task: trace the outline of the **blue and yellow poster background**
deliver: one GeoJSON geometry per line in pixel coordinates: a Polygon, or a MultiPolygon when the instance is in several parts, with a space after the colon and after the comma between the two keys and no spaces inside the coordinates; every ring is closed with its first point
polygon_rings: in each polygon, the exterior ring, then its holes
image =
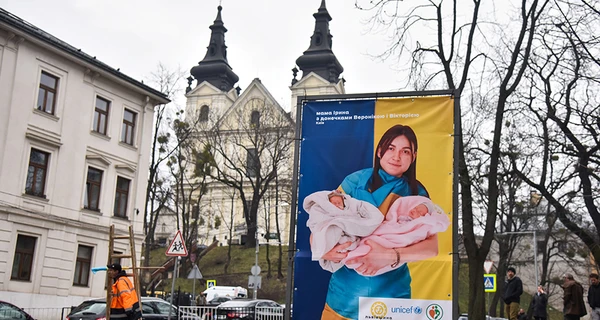
{"type": "MultiPolygon", "coordinates": [[[[300,168],[298,197],[299,213],[297,221],[296,244],[298,251],[295,258],[294,279],[294,317],[298,319],[321,319],[331,273],[322,269],[317,261],[312,261],[309,241],[310,231],[306,224],[308,216],[301,205],[307,195],[317,191],[336,189],[347,175],[359,170],[372,167],[376,144],[387,129],[397,124],[408,125],[415,131],[418,141],[417,164],[417,178],[426,188],[432,201],[441,207],[453,222],[452,202],[453,156],[453,110],[454,100],[450,96],[364,100],[317,101],[305,103],[303,107],[300,153],[300,168]]],[[[452,268],[453,232],[451,224],[446,231],[438,234],[438,256],[408,264],[411,277],[411,299],[452,301],[452,268]]],[[[452,310],[444,310],[447,319],[452,317],[452,310]]]]}

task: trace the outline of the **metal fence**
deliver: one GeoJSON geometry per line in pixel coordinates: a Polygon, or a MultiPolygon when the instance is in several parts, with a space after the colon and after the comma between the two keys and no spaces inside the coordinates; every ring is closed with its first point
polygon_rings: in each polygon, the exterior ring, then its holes
{"type": "Polygon", "coordinates": [[[179,308],[182,320],[192,320],[196,319],[207,320],[211,320],[215,319],[215,313],[217,306],[180,306],[179,308]]]}
{"type": "Polygon", "coordinates": [[[257,320],[283,320],[284,316],[283,308],[273,307],[259,307],[253,308],[236,307],[220,308],[212,306],[180,306],[181,315],[181,319],[188,320],[200,319],[203,320],[222,320],[244,318],[250,315],[257,320]]]}

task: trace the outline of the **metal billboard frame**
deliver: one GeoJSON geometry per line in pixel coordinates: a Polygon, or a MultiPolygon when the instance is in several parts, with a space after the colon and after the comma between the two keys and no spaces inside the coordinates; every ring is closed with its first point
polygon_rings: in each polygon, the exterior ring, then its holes
{"type": "Polygon", "coordinates": [[[389,98],[400,98],[442,96],[451,96],[454,100],[454,117],[453,122],[454,126],[453,165],[453,178],[452,187],[453,191],[452,202],[453,217],[452,221],[453,231],[452,270],[453,270],[452,291],[453,319],[458,319],[459,314],[458,297],[458,272],[459,268],[458,249],[458,212],[459,208],[458,195],[459,188],[458,177],[459,142],[461,129],[459,95],[457,90],[430,90],[428,91],[386,92],[372,93],[344,94],[303,96],[297,97],[296,112],[296,123],[292,182],[292,195],[290,212],[287,277],[286,286],[286,307],[284,313],[284,320],[290,320],[293,301],[294,287],[294,266],[296,251],[296,225],[298,210],[298,186],[301,137],[303,105],[307,102],[334,100],[377,100],[389,98]]]}

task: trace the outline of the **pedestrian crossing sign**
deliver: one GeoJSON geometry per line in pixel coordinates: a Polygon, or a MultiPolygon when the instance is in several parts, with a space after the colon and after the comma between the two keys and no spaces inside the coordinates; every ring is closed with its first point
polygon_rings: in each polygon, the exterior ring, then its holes
{"type": "Polygon", "coordinates": [[[496,274],[484,274],[484,284],[485,292],[496,292],[496,274]]]}

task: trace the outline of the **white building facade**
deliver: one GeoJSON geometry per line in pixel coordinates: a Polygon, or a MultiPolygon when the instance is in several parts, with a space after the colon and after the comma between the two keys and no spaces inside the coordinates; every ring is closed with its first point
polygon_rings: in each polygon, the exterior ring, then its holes
{"type": "MultiPolygon", "coordinates": [[[[319,95],[337,95],[345,93],[344,81],[340,76],[344,69],[333,53],[329,23],[332,19],[326,7],[326,2],[322,0],[318,11],[314,14],[315,24],[309,47],[296,61],[290,88],[293,109],[287,113],[276,101],[262,82],[256,77],[245,90],[235,86],[239,79],[227,61],[227,47],[225,43],[225,26],[221,15],[222,7],[218,7],[217,16],[210,28],[212,32],[205,57],[191,69],[190,85],[186,91],[186,115],[200,119],[198,124],[208,131],[237,132],[238,137],[228,137],[230,144],[228,154],[216,158],[217,165],[223,167],[227,166],[240,167],[255,165],[262,169],[275,165],[268,156],[251,162],[252,151],[257,152],[263,157],[268,152],[257,151],[250,133],[256,124],[262,126],[277,123],[290,130],[286,138],[293,142],[289,145],[292,152],[295,126],[296,106],[299,97],[319,95]],[[237,162],[236,166],[227,162],[233,159],[237,162]],[[298,72],[303,72],[298,80],[298,72]]],[[[209,244],[216,240],[222,245],[233,244],[243,244],[247,238],[256,236],[247,234],[248,227],[244,215],[244,203],[240,196],[240,191],[217,181],[210,180],[198,206],[200,221],[197,233],[198,243],[209,244]]],[[[257,234],[260,243],[280,244],[287,245],[289,240],[293,163],[293,151],[286,160],[277,164],[277,181],[272,182],[258,205],[257,234]]],[[[242,171],[244,188],[246,207],[252,200],[252,175],[242,171]]],[[[204,143],[201,132],[198,139],[199,144],[204,143]]],[[[188,122],[196,122],[188,118],[188,122]]]]}
{"type": "MultiPolygon", "coordinates": [[[[107,265],[110,225],[114,225],[118,233],[124,234],[132,224],[134,228],[137,254],[141,253],[143,213],[147,180],[154,105],[170,102],[165,95],[129,77],[0,8],[0,297],[21,307],[46,308],[76,305],[86,298],[105,296],[105,273],[91,274],[91,267],[107,265]]],[[[129,253],[129,243],[116,241],[115,253],[129,253]]]]}

